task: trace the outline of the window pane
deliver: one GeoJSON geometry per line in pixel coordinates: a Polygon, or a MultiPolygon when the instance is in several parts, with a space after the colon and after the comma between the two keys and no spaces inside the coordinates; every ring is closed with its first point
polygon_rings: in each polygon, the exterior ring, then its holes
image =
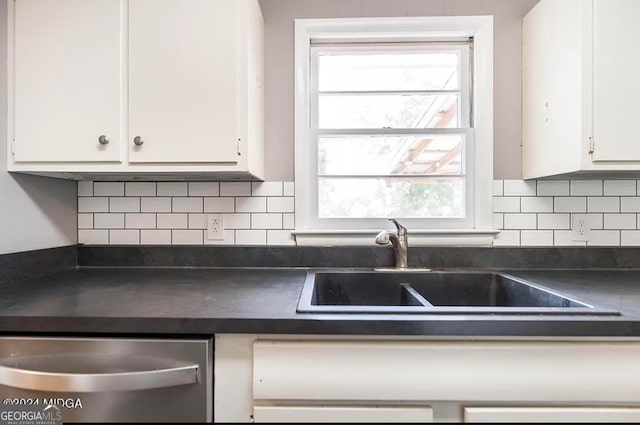
{"type": "Polygon", "coordinates": [[[389,217],[402,218],[422,217],[431,218],[460,218],[464,216],[464,178],[445,178],[435,179],[412,177],[414,178],[327,178],[319,177],[318,182],[318,213],[320,218],[385,218],[389,217]]]}
{"type": "Polygon", "coordinates": [[[320,94],[319,99],[319,129],[367,129],[388,127],[393,128],[457,128],[461,126],[458,120],[458,95],[336,95],[320,94]]]}
{"type": "Polygon", "coordinates": [[[458,70],[460,63],[459,53],[455,51],[434,51],[430,52],[412,52],[377,54],[323,54],[318,56],[319,76],[319,91],[363,91],[424,90],[459,89],[459,83],[458,70]]]}
{"type": "Polygon", "coordinates": [[[318,175],[394,175],[463,174],[462,157],[463,135],[421,135],[419,136],[325,136],[318,138],[318,175]]]}

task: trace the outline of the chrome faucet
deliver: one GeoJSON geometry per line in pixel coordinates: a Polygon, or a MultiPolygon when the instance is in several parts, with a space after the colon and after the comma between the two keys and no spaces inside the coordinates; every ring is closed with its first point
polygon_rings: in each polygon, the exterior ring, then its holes
{"type": "Polygon", "coordinates": [[[394,219],[388,219],[393,222],[397,229],[397,232],[386,230],[381,231],[376,237],[375,242],[380,245],[385,245],[391,243],[393,247],[395,256],[396,268],[400,269],[404,269],[408,268],[408,262],[407,258],[408,250],[408,246],[407,229],[394,219]]]}

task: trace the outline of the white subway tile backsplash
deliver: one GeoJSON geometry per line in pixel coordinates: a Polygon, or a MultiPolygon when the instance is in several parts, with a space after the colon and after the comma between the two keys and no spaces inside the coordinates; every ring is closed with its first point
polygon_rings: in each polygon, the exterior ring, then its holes
{"type": "Polygon", "coordinates": [[[89,212],[109,212],[109,198],[105,197],[78,197],[78,213],[89,212]]]}
{"type": "Polygon", "coordinates": [[[140,245],[140,230],[109,230],[109,236],[110,244],[117,245],[140,245]]]}
{"type": "Polygon", "coordinates": [[[496,246],[520,246],[520,230],[501,230],[497,235],[493,245],[496,246]]]}
{"type": "Polygon", "coordinates": [[[236,230],[235,241],[236,245],[266,245],[267,241],[266,236],[266,230],[236,230]]]}
{"type": "Polygon", "coordinates": [[[186,182],[157,182],[157,196],[188,196],[188,186],[186,182]]]}
{"type": "Polygon", "coordinates": [[[620,212],[620,197],[588,197],[588,212],[620,212]]]}
{"type": "Polygon", "coordinates": [[[140,211],[144,213],[145,212],[166,212],[168,213],[172,211],[172,198],[168,197],[140,197],[141,206],[140,211]]]}
{"type": "Polygon", "coordinates": [[[587,214],[588,223],[590,228],[590,229],[599,230],[603,229],[603,214],[601,213],[594,213],[592,214],[587,214]]]}
{"type": "Polygon", "coordinates": [[[150,213],[127,213],[125,220],[127,229],[152,229],[156,228],[156,214],[150,213]]]}
{"type": "Polygon", "coordinates": [[[231,197],[208,197],[204,199],[204,212],[214,212],[218,213],[229,212],[235,212],[235,198],[231,197]]]}
{"type": "Polygon", "coordinates": [[[294,196],[295,194],[295,187],[294,182],[284,182],[283,187],[283,195],[286,196],[294,196]]]}
{"type": "Polygon", "coordinates": [[[295,245],[295,240],[290,230],[267,230],[267,245],[295,245]]]}
{"type": "Polygon", "coordinates": [[[604,180],[604,196],[636,196],[636,180],[604,180]]]}
{"type": "Polygon", "coordinates": [[[251,196],[251,182],[220,182],[220,196],[251,196]]]}
{"type": "Polygon", "coordinates": [[[267,212],[267,197],[236,197],[235,210],[237,212],[267,212]]]}
{"type": "Polygon", "coordinates": [[[640,212],[640,197],[620,197],[620,211],[624,213],[627,212],[640,212]]]}
{"type": "Polygon", "coordinates": [[[223,235],[225,239],[207,239],[207,234],[208,233],[204,232],[204,245],[235,245],[235,231],[231,229],[225,229],[223,235]]]}
{"type": "Polygon", "coordinates": [[[637,218],[636,214],[619,214],[604,214],[603,219],[604,217],[604,229],[636,229],[636,224],[637,218]]]}
{"type": "Polygon", "coordinates": [[[624,230],[620,232],[620,246],[640,246],[640,230],[624,230]]]}
{"type": "Polygon", "coordinates": [[[537,183],[537,196],[567,196],[570,194],[569,187],[569,180],[539,180],[537,183]]]}
{"type": "Polygon", "coordinates": [[[546,229],[550,230],[557,229],[570,229],[570,214],[558,213],[553,214],[538,214],[537,229],[546,229]]]}
{"type": "Polygon", "coordinates": [[[504,229],[536,229],[537,225],[537,219],[536,214],[504,214],[504,229]]]}
{"type": "Polygon", "coordinates": [[[94,196],[124,196],[124,182],[94,182],[94,196]]]}
{"type": "Polygon", "coordinates": [[[78,181],[78,196],[93,196],[93,181],[78,181]]]}
{"type": "Polygon", "coordinates": [[[203,230],[172,230],[172,245],[203,245],[203,230]]]}
{"type": "Polygon", "coordinates": [[[496,229],[503,229],[504,227],[504,214],[502,213],[494,213],[493,216],[493,227],[496,229]]]}
{"type": "Polygon", "coordinates": [[[269,197],[267,200],[267,212],[275,212],[290,213],[294,212],[294,197],[269,197]]]}
{"type": "Polygon", "coordinates": [[[494,196],[503,196],[504,192],[504,181],[502,180],[494,180],[492,186],[493,197],[494,196]]]}
{"type": "Polygon", "coordinates": [[[176,197],[172,199],[172,211],[175,213],[184,212],[188,212],[199,213],[203,212],[203,198],[197,197],[192,197],[186,198],[176,197]]]}
{"type": "Polygon", "coordinates": [[[590,235],[590,239],[587,243],[588,246],[620,246],[620,230],[591,230],[590,235]]]}
{"type": "Polygon", "coordinates": [[[603,192],[603,180],[570,180],[570,196],[602,196],[603,192]]]}
{"type": "MultiPolygon", "coordinates": [[[[140,244],[159,245],[163,244],[228,245],[295,245],[295,239],[290,232],[295,229],[295,187],[293,182],[88,182],[78,182],[78,242],[86,244],[140,244]],[[224,213],[224,240],[207,240],[206,230],[208,213],[224,213]]],[[[640,246],[640,197],[636,180],[593,180],[494,180],[493,185],[493,227],[500,230],[494,242],[494,246],[640,246]],[[587,214],[591,230],[589,242],[572,240],[571,221],[572,214],[587,214]]]]}
{"type": "Polygon", "coordinates": [[[251,225],[250,214],[244,213],[237,213],[235,214],[224,214],[223,217],[224,227],[227,229],[250,229],[251,225]]]}
{"type": "Polygon", "coordinates": [[[99,229],[123,229],[125,226],[124,214],[120,213],[95,213],[94,216],[94,228],[99,229]]]}
{"type": "Polygon", "coordinates": [[[283,196],[283,182],[255,182],[251,184],[252,192],[252,196],[283,196]]]}
{"type": "Polygon", "coordinates": [[[251,229],[282,229],[283,225],[283,221],[282,214],[276,213],[255,213],[251,215],[251,229]]]}
{"type": "Polygon", "coordinates": [[[156,219],[157,217],[157,229],[187,229],[187,222],[188,218],[187,214],[181,213],[158,213],[156,219]]]}
{"type": "Polygon", "coordinates": [[[125,196],[150,196],[152,197],[156,196],[156,182],[125,182],[125,196]]]}
{"type": "Polygon", "coordinates": [[[587,204],[587,199],[584,197],[554,197],[554,212],[559,213],[567,213],[571,212],[578,213],[582,213],[586,212],[587,204]]]}
{"type": "Polygon", "coordinates": [[[621,235],[620,246],[640,246],[640,230],[621,230],[621,235]]]}
{"type": "Polygon", "coordinates": [[[188,190],[189,196],[219,196],[219,182],[188,182],[188,190]]]}
{"type": "Polygon", "coordinates": [[[521,212],[553,212],[554,208],[554,204],[553,197],[521,197],[521,212]]]}
{"type": "Polygon", "coordinates": [[[554,241],[553,246],[586,246],[586,241],[576,241],[572,240],[572,230],[554,230],[554,241]]]}
{"type": "Polygon", "coordinates": [[[77,219],[78,229],[91,229],[94,227],[93,224],[93,214],[89,213],[78,213],[77,215],[77,219]]]}
{"type": "Polygon", "coordinates": [[[521,246],[549,246],[553,245],[553,240],[554,236],[552,230],[521,230],[521,246]]]}
{"type": "Polygon", "coordinates": [[[143,245],[171,245],[172,237],[172,231],[168,229],[166,230],[150,230],[144,229],[140,231],[140,243],[143,245]]]}
{"type": "Polygon", "coordinates": [[[189,214],[188,217],[188,228],[191,229],[207,229],[207,214],[202,214],[199,213],[195,214],[189,214]]]}
{"type": "Polygon", "coordinates": [[[504,180],[503,192],[504,196],[536,196],[536,181],[514,180],[504,180]]]}
{"type": "Polygon", "coordinates": [[[295,229],[295,214],[289,213],[285,213],[287,214],[283,214],[283,229],[295,229]]]}
{"type": "Polygon", "coordinates": [[[140,212],[140,198],[136,197],[110,197],[109,200],[109,209],[111,213],[118,212],[140,212]]]}
{"type": "Polygon", "coordinates": [[[105,245],[109,244],[109,231],[107,230],[80,229],[78,232],[78,243],[82,244],[95,245],[105,245]]]}
{"type": "Polygon", "coordinates": [[[493,197],[493,212],[520,212],[520,197],[493,197]]]}

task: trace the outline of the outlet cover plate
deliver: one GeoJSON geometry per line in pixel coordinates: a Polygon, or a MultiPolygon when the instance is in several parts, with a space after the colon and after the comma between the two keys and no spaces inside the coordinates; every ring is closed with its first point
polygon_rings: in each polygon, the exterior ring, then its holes
{"type": "Polygon", "coordinates": [[[207,240],[224,240],[224,227],[223,214],[207,214],[207,240]]]}
{"type": "Polygon", "coordinates": [[[572,214],[572,241],[589,241],[591,227],[589,222],[589,218],[587,214],[572,214]]]}

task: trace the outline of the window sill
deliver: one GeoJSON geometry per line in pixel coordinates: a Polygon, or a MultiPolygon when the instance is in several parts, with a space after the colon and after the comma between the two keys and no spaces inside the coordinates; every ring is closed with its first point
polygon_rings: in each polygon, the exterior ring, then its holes
{"type": "MultiPolygon", "coordinates": [[[[499,230],[493,229],[440,229],[436,230],[408,230],[409,246],[491,246],[495,237],[499,230]]],[[[380,230],[297,230],[292,232],[295,237],[297,246],[367,246],[375,244],[374,240],[380,230]]]]}

